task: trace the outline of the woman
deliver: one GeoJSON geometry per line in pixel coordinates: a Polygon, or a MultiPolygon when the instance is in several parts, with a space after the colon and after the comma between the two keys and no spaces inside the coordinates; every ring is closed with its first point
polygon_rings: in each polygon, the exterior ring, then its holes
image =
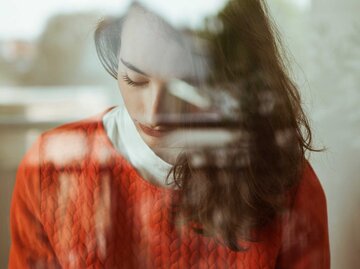
{"type": "Polygon", "coordinates": [[[99,57],[109,73],[117,79],[125,106],[112,108],[93,118],[65,125],[44,133],[24,158],[18,170],[11,211],[12,243],[9,268],[282,268],[329,268],[329,250],[325,196],[316,175],[304,156],[305,149],[312,150],[310,129],[300,105],[299,94],[284,70],[274,37],[267,18],[262,0],[234,0],[229,2],[214,20],[203,31],[178,31],[160,17],[138,4],[132,5],[124,19],[105,21],[99,24],[95,36],[99,57]]]}

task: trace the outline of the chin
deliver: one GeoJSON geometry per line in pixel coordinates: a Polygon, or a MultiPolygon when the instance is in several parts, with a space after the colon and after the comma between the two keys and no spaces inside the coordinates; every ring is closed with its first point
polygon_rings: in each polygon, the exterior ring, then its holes
{"type": "Polygon", "coordinates": [[[161,138],[157,137],[151,136],[145,133],[138,127],[137,128],[137,129],[140,135],[143,140],[150,148],[154,149],[160,145],[162,140],[161,138]]]}

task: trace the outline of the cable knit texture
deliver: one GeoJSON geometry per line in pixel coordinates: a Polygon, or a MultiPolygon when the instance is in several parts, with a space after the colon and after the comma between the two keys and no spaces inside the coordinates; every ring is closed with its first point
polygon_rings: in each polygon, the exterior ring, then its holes
{"type": "Polygon", "coordinates": [[[19,167],[13,197],[11,211],[11,226],[12,244],[10,254],[9,268],[161,268],[290,268],[302,269],[309,268],[329,268],[329,250],[325,196],[318,180],[310,165],[306,165],[301,182],[297,187],[288,210],[266,227],[258,231],[260,242],[238,242],[249,249],[244,252],[235,252],[230,250],[218,240],[196,234],[187,226],[177,231],[171,217],[172,203],[178,199],[178,191],[153,185],[141,178],[137,172],[115,149],[107,136],[102,123],[102,114],[89,119],[65,125],[44,133],[26,154],[19,167]]]}

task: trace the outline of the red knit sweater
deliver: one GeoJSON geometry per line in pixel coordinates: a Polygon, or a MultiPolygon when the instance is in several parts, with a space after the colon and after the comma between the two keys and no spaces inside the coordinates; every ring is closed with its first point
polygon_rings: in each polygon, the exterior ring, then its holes
{"type": "Polygon", "coordinates": [[[323,190],[311,166],[307,165],[288,212],[278,217],[270,224],[259,232],[260,242],[239,242],[249,250],[243,252],[234,252],[212,238],[202,236],[185,227],[178,232],[171,221],[168,212],[172,199],[176,199],[178,191],[155,186],[144,180],[124,158],[116,151],[108,138],[103,126],[102,114],[90,119],[62,126],[43,134],[25,156],[19,167],[11,206],[11,228],[12,244],[10,254],[9,268],[182,268],[287,268],[306,269],[313,268],[322,269],[329,268],[329,249],[327,223],[326,203],[323,190]]]}

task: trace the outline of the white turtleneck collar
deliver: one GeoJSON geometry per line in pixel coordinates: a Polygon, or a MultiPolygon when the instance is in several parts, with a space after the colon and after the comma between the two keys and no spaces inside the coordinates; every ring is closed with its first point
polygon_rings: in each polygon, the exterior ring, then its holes
{"type": "MultiPolygon", "coordinates": [[[[154,153],[148,145],[143,140],[137,130],[124,105],[118,107],[114,108],[103,117],[103,124],[107,134],[117,151],[123,155],[140,174],[145,179],[154,184],[166,187],[172,187],[165,183],[167,175],[172,167],[172,165],[166,162],[154,153]]],[[[170,183],[172,180],[170,177],[170,183]]]]}

